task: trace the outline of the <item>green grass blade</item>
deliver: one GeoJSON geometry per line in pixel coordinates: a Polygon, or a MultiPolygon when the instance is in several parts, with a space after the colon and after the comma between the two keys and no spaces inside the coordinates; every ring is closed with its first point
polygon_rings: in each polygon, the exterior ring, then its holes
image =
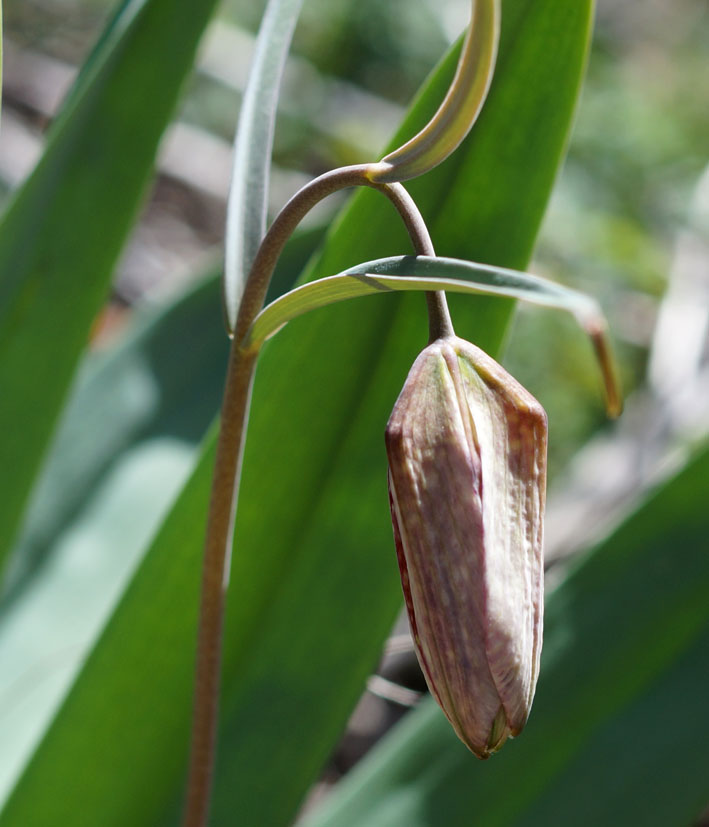
{"type": "Polygon", "coordinates": [[[684,470],[661,487],[602,544],[577,565],[548,599],[542,669],[531,717],[523,734],[486,764],[477,763],[456,740],[434,703],[423,704],[354,772],[319,813],[306,820],[307,827],[431,827],[442,823],[453,827],[546,827],[552,825],[642,824],[646,827],[680,827],[692,823],[706,803],[709,768],[709,718],[706,714],[706,677],[709,672],[709,565],[705,542],[709,525],[706,508],[705,484],[709,470],[709,451],[705,448],[684,470]]]}
{"type": "MultiPolygon", "coordinates": [[[[258,370],[248,439],[227,617],[221,745],[213,822],[278,825],[290,823],[306,790],[333,747],[402,601],[388,516],[382,432],[388,415],[417,350],[426,343],[425,301],[419,296],[392,296],[342,304],[292,324],[266,346],[258,370]]],[[[80,825],[155,825],[158,811],[175,816],[186,759],[199,565],[211,456],[209,449],[147,557],[6,807],[2,827],[54,825],[59,821],[80,825]]],[[[520,268],[527,263],[565,144],[586,56],[592,4],[575,0],[506,0],[497,75],[476,128],[457,153],[410,188],[431,224],[435,243],[444,254],[520,268]]],[[[309,278],[340,271],[364,259],[400,254],[410,248],[397,215],[378,193],[362,192],[342,215],[309,278]]],[[[494,353],[502,339],[513,303],[498,299],[479,299],[454,307],[458,331],[494,353]]],[[[394,144],[426,124],[448,86],[457,57],[453,52],[428,86],[394,144]]]]}
{"type": "Polygon", "coordinates": [[[224,299],[227,322],[230,332],[234,329],[244,282],[265,232],[266,217],[273,137],[281,79],[293,33],[302,5],[302,0],[271,0],[266,8],[257,39],[253,61],[241,108],[234,147],[234,160],[228,208],[224,281],[224,299]]]}
{"type": "Polygon", "coordinates": [[[158,143],[192,62],[198,40],[213,8],[214,0],[138,0],[124,5],[91,62],[91,70],[82,74],[51,132],[45,152],[33,174],[15,196],[0,224],[0,430],[4,435],[0,450],[0,563],[9,550],[94,317],[105,298],[114,265],[143,197],[158,143]]]}

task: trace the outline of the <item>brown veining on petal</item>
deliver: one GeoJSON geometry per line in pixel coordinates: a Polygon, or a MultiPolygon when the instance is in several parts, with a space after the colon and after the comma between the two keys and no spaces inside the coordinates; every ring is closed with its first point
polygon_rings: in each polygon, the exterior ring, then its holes
{"type": "Polygon", "coordinates": [[[542,620],[542,520],[546,447],[546,416],[537,402],[491,358],[465,341],[450,336],[427,347],[414,363],[387,427],[386,443],[389,462],[392,515],[404,593],[417,651],[428,685],[461,739],[477,754],[486,757],[525,725],[538,675],[542,620]]]}
{"type": "Polygon", "coordinates": [[[487,560],[489,619],[487,630],[487,647],[490,666],[513,734],[520,733],[528,717],[538,672],[538,654],[540,649],[543,576],[542,549],[542,521],[546,440],[546,415],[534,398],[496,363],[472,345],[464,343],[461,355],[475,368],[464,372],[470,385],[469,394],[471,413],[481,428],[487,422],[489,430],[481,450],[488,495],[483,508],[486,529],[490,539],[487,560]]]}
{"type": "Polygon", "coordinates": [[[410,580],[408,570],[408,565],[401,538],[398,509],[392,487],[391,474],[388,474],[390,508],[392,517],[393,531],[403,593],[413,640],[418,659],[429,689],[439,705],[443,705],[434,681],[430,667],[421,647],[421,642],[411,593],[410,580]]]}

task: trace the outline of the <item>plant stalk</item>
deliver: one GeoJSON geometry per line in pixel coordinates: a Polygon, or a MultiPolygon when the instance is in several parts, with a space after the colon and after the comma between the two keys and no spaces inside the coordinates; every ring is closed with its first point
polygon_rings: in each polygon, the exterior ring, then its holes
{"type": "Polygon", "coordinates": [[[201,599],[198,631],[190,761],[183,824],[187,827],[203,827],[207,824],[215,760],[216,734],[218,721],[224,609],[228,579],[230,550],[242,455],[253,379],[258,353],[244,353],[233,343],[229,358],[204,548],[201,599]]]}
{"type": "MultiPolygon", "coordinates": [[[[186,798],[183,822],[184,827],[207,827],[215,761],[221,667],[224,610],[243,449],[252,387],[259,347],[243,348],[241,344],[256,316],[262,308],[272,274],[285,243],[308,211],[326,196],[346,187],[362,185],[379,190],[389,198],[403,219],[417,254],[433,256],[434,250],[427,228],[414,202],[401,185],[376,183],[367,178],[368,165],[358,165],[329,172],[306,185],[285,205],[263,239],[244,287],[228,364],[205,541],[197,651],[191,745],[186,798]]],[[[450,321],[443,292],[429,299],[430,334],[436,338],[447,331],[450,321]]]]}
{"type": "Polygon", "coordinates": [[[447,303],[445,291],[437,291],[435,292],[426,292],[426,296],[429,326],[429,345],[440,338],[454,335],[454,331],[447,303]]]}

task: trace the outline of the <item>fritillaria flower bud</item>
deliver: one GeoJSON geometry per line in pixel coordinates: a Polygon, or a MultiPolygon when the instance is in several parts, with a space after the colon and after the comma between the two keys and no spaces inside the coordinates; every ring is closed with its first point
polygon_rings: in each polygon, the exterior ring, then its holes
{"type": "Polygon", "coordinates": [[[542,526],[545,497],[547,424],[545,411],[536,400],[497,363],[474,345],[453,336],[433,342],[417,358],[394,408],[386,430],[391,510],[404,594],[418,658],[430,689],[461,740],[480,758],[486,758],[523,729],[530,710],[538,674],[542,636],[543,589],[542,526]]]}

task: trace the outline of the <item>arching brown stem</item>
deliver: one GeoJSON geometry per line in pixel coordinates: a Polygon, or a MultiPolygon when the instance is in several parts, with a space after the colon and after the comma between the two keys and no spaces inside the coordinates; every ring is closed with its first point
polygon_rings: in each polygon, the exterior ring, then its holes
{"type": "MultiPolygon", "coordinates": [[[[207,827],[214,766],[219,704],[224,609],[241,464],[252,385],[259,349],[249,350],[240,347],[245,335],[262,307],[274,268],[286,242],[307,212],[326,196],[346,187],[364,185],[378,190],[388,197],[403,219],[417,254],[434,256],[433,246],[424,222],[412,199],[401,185],[376,183],[366,177],[367,165],[342,168],[319,177],[300,190],[286,205],[274,221],[261,244],[245,286],[233,338],[226,378],[205,542],[198,637],[190,759],[183,827],[207,827]]],[[[431,335],[434,339],[452,330],[444,294],[428,294],[431,335]]]]}

